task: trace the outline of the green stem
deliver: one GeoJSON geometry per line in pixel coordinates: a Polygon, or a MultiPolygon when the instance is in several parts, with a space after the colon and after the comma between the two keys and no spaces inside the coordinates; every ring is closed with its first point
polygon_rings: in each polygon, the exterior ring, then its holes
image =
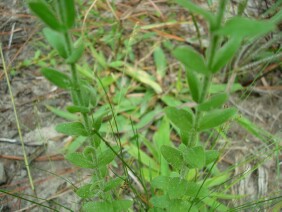
{"type": "MultiPolygon", "coordinates": [[[[226,6],[226,0],[221,0],[220,3],[218,12],[215,26],[214,27],[210,29],[211,38],[210,39],[210,47],[207,51],[207,56],[206,54],[207,60],[207,66],[210,71],[214,60],[214,59],[216,51],[219,41],[219,37],[216,35],[214,35],[213,31],[218,29],[220,26],[223,18],[225,6],[226,6]]],[[[188,148],[193,147],[197,144],[197,139],[199,134],[198,129],[199,125],[199,121],[201,117],[202,113],[196,109],[195,118],[195,120],[192,132],[187,146],[188,148]]],[[[199,104],[204,103],[202,102],[206,99],[209,92],[209,89],[213,75],[211,74],[204,77],[203,86],[203,87],[199,101],[199,104]]],[[[212,73],[211,70],[210,73],[212,73]]]]}
{"type": "Polygon", "coordinates": [[[35,195],[36,196],[34,184],[29,165],[28,157],[26,152],[25,149],[25,145],[23,140],[22,133],[19,121],[15,103],[13,95],[7,69],[3,53],[2,48],[2,43],[0,43],[0,54],[6,79],[9,91],[12,104],[16,121],[16,123],[18,131],[21,144],[22,150],[23,153],[25,166],[28,174],[28,177],[31,188],[35,195]]]}

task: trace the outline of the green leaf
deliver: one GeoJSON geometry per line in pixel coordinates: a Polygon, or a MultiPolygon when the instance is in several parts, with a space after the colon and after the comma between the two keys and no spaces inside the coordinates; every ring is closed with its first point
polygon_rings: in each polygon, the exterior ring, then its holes
{"type": "Polygon", "coordinates": [[[164,209],[169,207],[170,200],[169,199],[167,195],[163,195],[161,196],[155,196],[150,199],[150,201],[153,205],[154,207],[158,208],[162,208],[164,209]]]}
{"type": "MultiPolygon", "coordinates": [[[[112,150],[108,148],[108,149],[102,152],[98,155],[98,165],[100,166],[104,166],[112,162],[116,156],[115,154],[112,150]]],[[[114,146],[115,151],[117,152],[117,147],[118,149],[117,145],[115,148],[114,146]]]]}
{"type": "Polygon", "coordinates": [[[83,124],[79,122],[70,122],[66,123],[62,123],[57,125],[55,129],[56,129],[56,131],[67,135],[86,136],[88,136],[88,134],[83,124]]]}
{"type": "Polygon", "coordinates": [[[184,160],[191,168],[196,168],[200,169],[204,167],[205,165],[206,160],[205,156],[205,152],[202,146],[196,146],[198,147],[193,147],[185,150],[183,154],[184,160]]]}
{"type": "Polygon", "coordinates": [[[87,137],[80,136],[76,138],[66,147],[66,154],[69,154],[74,152],[83,145],[83,144],[87,139],[87,137]]]}
{"type": "Polygon", "coordinates": [[[76,152],[74,153],[73,153],[66,155],[66,159],[73,164],[79,167],[84,168],[95,168],[96,166],[91,160],[90,162],[87,158],[86,159],[82,153],[78,153],[76,152]]]}
{"type": "Polygon", "coordinates": [[[168,194],[170,199],[178,199],[183,197],[186,193],[188,188],[188,184],[186,180],[178,178],[179,177],[173,177],[175,178],[170,178],[168,185],[168,194]]]}
{"type": "Polygon", "coordinates": [[[140,69],[136,68],[129,64],[125,63],[124,64],[124,68],[122,69],[116,69],[130,76],[134,79],[150,87],[151,88],[158,94],[162,93],[162,89],[160,85],[146,72],[140,69]]]}
{"type": "Polygon", "coordinates": [[[209,75],[210,74],[205,63],[203,56],[201,55],[192,48],[187,46],[182,46],[184,47],[179,47],[174,50],[172,54],[173,54],[174,57],[182,63],[183,63],[186,68],[197,72],[205,75],[209,75]]]}
{"type": "Polygon", "coordinates": [[[69,113],[69,112],[62,110],[59,109],[48,105],[45,105],[46,108],[56,115],[62,118],[66,119],[70,121],[76,121],[80,118],[77,115],[69,113]]]}
{"type": "Polygon", "coordinates": [[[191,207],[191,203],[189,201],[180,199],[174,199],[169,202],[169,206],[168,211],[177,212],[188,212],[186,211],[193,212],[199,212],[199,211],[198,207],[194,206],[191,207]]]}
{"type": "Polygon", "coordinates": [[[76,48],[73,49],[71,55],[66,59],[66,63],[70,64],[74,64],[80,59],[84,52],[84,47],[83,43],[79,43],[81,44],[76,48]]]}
{"type": "Polygon", "coordinates": [[[67,48],[67,44],[64,36],[63,35],[63,34],[57,32],[49,28],[44,28],[43,31],[43,33],[45,37],[48,42],[58,53],[62,58],[66,58],[68,57],[67,48]]]}
{"type": "Polygon", "coordinates": [[[216,53],[215,57],[214,62],[211,69],[213,73],[215,73],[221,70],[224,66],[228,64],[228,63],[233,57],[237,51],[240,47],[241,41],[241,39],[237,38],[231,38],[228,42],[224,44],[224,46],[219,49],[216,53]]]}
{"type": "Polygon", "coordinates": [[[210,12],[202,8],[197,6],[189,0],[176,0],[177,3],[185,8],[191,12],[198,14],[204,17],[210,24],[212,26],[214,25],[216,21],[216,17],[210,12]]]}
{"type": "Polygon", "coordinates": [[[187,182],[187,186],[188,188],[186,194],[187,196],[196,197],[204,197],[208,196],[208,192],[209,193],[207,188],[198,184],[194,182],[189,182],[191,181],[187,182]]]}
{"type": "Polygon", "coordinates": [[[83,211],[88,212],[95,211],[99,212],[97,211],[115,212],[113,206],[111,202],[100,202],[97,201],[93,202],[88,202],[84,204],[82,208],[83,208],[83,211]]]}
{"type": "Polygon", "coordinates": [[[208,150],[205,152],[206,162],[205,161],[206,165],[207,165],[214,162],[214,161],[218,159],[219,155],[219,152],[215,150],[208,150]]]}
{"type": "Polygon", "coordinates": [[[216,127],[222,124],[235,115],[237,110],[234,108],[230,108],[226,109],[218,109],[210,112],[205,115],[200,119],[199,128],[200,131],[216,127]]]}
{"type": "Polygon", "coordinates": [[[104,187],[104,192],[106,192],[114,189],[120,185],[123,181],[123,179],[119,178],[114,178],[107,182],[106,183],[104,187]]]}
{"type": "Polygon", "coordinates": [[[182,131],[185,132],[190,130],[190,128],[192,128],[194,120],[194,116],[193,112],[189,109],[186,110],[182,109],[178,109],[174,107],[168,107],[165,109],[165,113],[166,115],[173,124],[182,131]]]}
{"type": "Polygon", "coordinates": [[[198,105],[198,110],[201,111],[209,111],[220,107],[227,101],[228,97],[229,96],[225,93],[220,94],[216,95],[215,95],[210,98],[211,99],[207,101],[202,103],[203,104],[198,105]]]}
{"type": "Polygon", "coordinates": [[[75,20],[75,5],[74,0],[61,0],[62,2],[63,10],[63,14],[61,14],[63,17],[64,23],[67,28],[72,28],[74,24],[75,20]]]}
{"type": "Polygon", "coordinates": [[[193,100],[198,103],[200,101],[200,97],[202,88],[202,86],[197,75],[197,74],[192,71],[188,69],[186,71],[186,75],[188,84],[193,100]]]}
{"type": "Polygon", "coordinates": [[[160,189],[164,191],[168,190],[167,189],[167,186],[169,182],[169,177],[167,176],[158,176],[151,181],[151,185],[153,188],[160,189]]]}
{"type": "Polygon", "coordinates": [[[175,169],[181,169],[181,168],[183,164],[183,156],[181,152],[175,148],[165,145],[164,144],[161,148],[161,152],[166,161],[172,165],[175,169]]]}
{"type": "Polygon", "coordinates": [[[227,21],[225,25],[215,32],[216,33],[220,35],[229,36],[229,34],[232,38],[240,40],[246,37],[251,37],[260,36],[274,30],[275,29],[275,25],[274,23],[270,21],[254,20],[249,18],[238,16],[236,16],[227,21]]]}
{"type": "Polygon", "coordinates": [[[71,81],[69,77],[61,72],[58,71],[54,69],[47,68],[43,68],[41,71],[42,75],[51,82],[55,85],[61,88],[65,89],[69,89],[71,86],[71,81]]]}
{"type": "Polygon", "coordinates": [[[133,201],[129,200],[114,200],[112,203],[113,207],[115,212],[119,212],[128,211],[129,208],[133,205],[133,201]]]}
{"type": "Polygon", "coordinates": [[[54,30],[59,31],[64,31],[65,29],[64,27],[59,21],[56,17],[50,6],[48,5],[43,1],[41,0],[37,0],[35,1],[31,1],[28,3],[29,7],[33,13],[39,17],[47,26],[54,30]]]}
{"type": "Polygon", "coordinates": [[[87,184],[82,186],[75,192],[79,197],[84,198],[90,198],[95,196],[95,191],[94,191],[91,189],[92,185],[93,184],[87,184]]]}
{"type": "Polygon", "coordinates": [[[157,69],[157,73],[162,77],[164,77],[166,74],[166,70],[167,66],[166,59],[165,55],[161,47],[157,47],[154,52],[153,54],[154,58],[154,61],[157,69]]]}
{"type": "Polygon", "coordinates": [[[88,107],[81,106],[75,105],[70,105],[72,106],[67,106],[66,109],[71,113],[78,113],[76,112],[85,113],[89,113],[90,111],[88,107]]]}

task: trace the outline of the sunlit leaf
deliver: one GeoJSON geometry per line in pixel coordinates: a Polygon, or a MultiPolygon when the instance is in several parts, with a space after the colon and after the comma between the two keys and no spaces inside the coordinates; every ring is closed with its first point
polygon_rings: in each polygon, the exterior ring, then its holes
{"type": "Polygon", "coordinates": [[[186,110],[182,109],[178,109],[174,107],[168,107],[165,109],[165,113],[166,115],[173,124],[182,131],[185,132],[190,130],[190,128],[192,128],[194,120],[194,116],[192,111],[190,109],[186,110]]]}
{"type": "Polygon", "coordinates": [[[228,64],[228,63],[233,57],[236,53],[239,48],[240,48],[241,40],[237,38],[232,38],[219,49],[216,53],[213,65],[212,66],[212,72],[215,73],[221,70],[224,66],[228,64]]]}
{"type": "Polygon", "coordinates": [[[274,30],[275,28],[275,24],[271,21],[260,20],[256,20],[244,17],[238,16],[234,17],[233,17],[228,21],[226,22],[224,26],[219,29],[214,33],[216,33],[220,35],[230,36],[234,39],[236,39],[240,40],[246,37],[249,37],[260,36],[274,30]]]}
{"type": "Polygon", "coordinates": [[[175,148],[171,147],[172,146],[163,145],[161,148],[161,152],[166,161],[170,164],[176,169],[181,169],[181,168],[183,164],[183,156],[181,152],[175,148]]]}
{"type": "Polygon", "coordinates": [[[237,110],[234,108],[230,108],[226,109],[220,109],[214,110],[209,112],[200,119],[199,128],[200,131],[216,127],[222,124],[236,114],[237,110]]]}
{"type": "Polygon", "coordinates": [[[198,110],[201,111],[209,111],[220,107],[227,101],[228,97],[229,96],[225,93],[221,93],[223,94],[218,94],[213,96],[208,100],[199,105],[198,106],[198,110]]]}
{"type": "Polygon", "coordinates": [[[73,164],[79,167],[84,168],[95,168],[96,166],[93,162],[84,157],[85,156],[81,153],[74,152],[76,153],[71,153],[67,155],[66,154],[66,159],[73,164]]]}
{"type": "Polygon", "coordinates": [[[205,165],[206,159],[205,152],[202,146],[196,146],[198,147],[194,147],[186,149],[186,151],[184,151],[183,158],[184,156],[184,161],[192,168],[198,168],[200,169],[204,167],[205,165]]]}
{"type": "Polygon", "coordinates": [[[49,28],[44,28],[43,31],[43,33],[45,37],[48,42],[58,53],[61,57],[66,58],[68,57],[67,49],[67,45],[64,35],[60,33],[53,30],[49,28]]]}
{"type": "Polygon", "coordinates": [[[183,63],[186,68],[197,72],[205,75],[209,75],[210,74],[205,63],[205,61],[202,55],[201,55],[192,48],[187,46],[182,46],[184,47],[179,47],[174,50],[173,52],[173,56],[182,63],[183,63]]]}
{"type": "Polygon", "coordinates": [[[70,122],[66,123],[62,123],[57,125],[56,127],[56,131],[67,135],[88,136],[88,134],[83,124],[79,122],[70,122]]]}

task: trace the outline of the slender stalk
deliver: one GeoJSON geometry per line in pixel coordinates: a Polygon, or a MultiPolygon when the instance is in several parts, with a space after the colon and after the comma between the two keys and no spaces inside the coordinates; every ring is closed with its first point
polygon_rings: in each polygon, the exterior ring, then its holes
{"type": "Polygon", "coordinates": [[[27,170],[29,181],[31,188],[35,194],[35,188],[33,182],[33,180],[30,169],[27,155],[25,149],[25,147],[20,126],[18,117],[17,112],[13,95],[9,78],[3,53],[2,48],[2,43],[0,43],[0,50],[1,58],[5,75],[9,91],[11,100],[13,107],[17,127],[21,144],[22,150],[23,153],[25,166],[27,170]]]}
{"type": "MultiPolygon", "coordinates": [[[[219,38],[218,36],[213,34],[213,31],[219,28],[221,24],[223,18],[225,6],[226,6],[226,0],[221,0],[220,3],[217,16],[216,23],[214,27],[210,29],[211,38],[210,39],[210,47],[207,51],[207,56],[206,54],[207,60],[207,66],[209,70],[211,69],[215,55],[216,50],[219,42],[219,38]]],[[[198,131],[200,116],[201,118],[202,113],[196,109],[194,125],[192,131],[187,147],[189,148],[195,146],[197,143],[197,138],[199,133],[198,131]]],[[[203,82],[203,87],[200,98],[199,103],[200,104],[206,99],[209,92],[209,89],[213,75],[211,74],[206,76],[205,75],[203,82]]]]}

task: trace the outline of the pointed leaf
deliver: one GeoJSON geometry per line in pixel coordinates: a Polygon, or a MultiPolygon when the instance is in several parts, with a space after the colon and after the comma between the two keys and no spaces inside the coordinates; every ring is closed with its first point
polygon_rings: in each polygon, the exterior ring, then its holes
{"type": "Polygon", "coordinates": [[[260,36],[274,30],[275,26],[274,22],[270,21],[254,20],[249,18],[238,16],[236,16],[227,21],[225,25],[219,29],[216,33],[220,35],[231,36],[232,36],[232,38],[240,40],[246,37],[249,37],[260,36]]]}
{"type": "Polygon", "coordinates": [[[210,112],[203,116],[200,120],[199,129],[200,131],[216,127],[222,124],[235,115],[237,110],[234,108],[230,108],[226,109],[218,109],[210,112]]]}
{"type": "Polygon", "coordinates": [[[206,160],[205,156],[205,152],[202,146],[196,146],[198,147],[193,147],[185,150],[183,155],[185,162],[192,168],[196,168],[200,169],[204,167],[205,165],[206,160]]]}
{"type": "Polygon", "coordinates": [[[35,14],[48,26],[52,29],[58,31],[63,31],[64,29],[63,25],[62,25],[56,17],[50,6],[43,1],[41,0],[37,0],[35,1],[31,1],[28,3],[29,7],[32,11],[35,14]]]}
{"type": "Polygon", "coordinates": [[[237,38],[231,38],[226,44],[217,51],[215,56],[214,63],[212,67],[212,72],[215,73],[221,70],[224,66],[228,64],[228,63],[233,57],[237,51],[240,47],[241,41],[241,39],[237,38]]]}
{"type": "Polygon", "coordinates": [[[165,113],[166,115],[173,124],[182,131],[185,132],[189,131],[192,128],[194,120],[194,115],[192,111],[190,110],[178,109],[174,107],[168,107],[165,109],[165,113]]]}
{"type": "Polygon", "coordinates": [[[71,105],[73,106],[67,106],[66,110],[67,109],[70,113],[78,113],[76,112],[85,113],[89,113],[90,111],[88,107],[81,106],[75,105],[71,105]]]}
{"type": "Polygon", "coordinates": [[[69,89],[71,86],[71,81],[69,77],[61,72],[58,71],[54,69],[47,68],[43,68],[41,71],[42,75],[51,82],[55,85],[61,88],[65,89],[69,89]]]}
{"type": "Polygon", "coordinates": [[[71,153],[66,156],[66,159],[73,164],[79,167],[84,168],[94,168],[96,167],[94,163],[86,158],[84,156],[82,153],[80,153],[74,152],[76,153],[71,153]]]}
{"type": "Polygon", "coordinates": [[[63,14],[61,14],[63,17],[64,22],[66,27],[69,28],[73,27],[75,20],[75,5],[74,0],[60,0],[62,1],[63,9],[64,7],[63,12],[63,14]]]}
{"type": "Polygon", "coordinates": [[[209,72],[205,63],[203,56],[201,55],[192,48],[187,46],[182,46],[184,47],[179,47],[174,50],[173,52],[173,56],[182,63],[183,63],[186,68],[197,72],[205,75],[209,75],[209,72]]]}
{"type": "Polygon", "coordinates": [[[200,101],[200,97],[202,88],[202,86],[198,78],[197,74],[192,71],[188,69],[186,71],[186,75],[189,87],[193,100],[198,103],[200,101]]]}
{"type": "Polygon", "coordinates": [[[57,125],[56,127],[56,131],[67,135],[86,136],[88,136],[88,134],[83,124],[79,122],[69,122],[67,123],[62,123],[57,125]]]}
{"type": "Polygon", "coordinates": [[[177,3],[185,8],[191,12],[201,15],[210,23],[211,27],[212,26],[214,25],[216,21],[216,17],[210,12],[200,7],[199,7],[190,1],[188,0],[176,0],[177,3]]]}
{"type": "Polygon", "coordinates": [[[164,144],[161,148],[161,152],[166,161],[172,165],[175,169],[181,169],[181,168],[183,164],[183,156],[181,152],[175,148],[165,145],[164,144]]]}
{"type": "Polygon", "coordinates": [[[67,58],[68,56],[67,49],[67,45],[64,37],[63,34],[57,32],[49,28],[44,28],[43,31],[43,33],[45,37],[48,42],[58,53],[62,58],[67,58]]]}
{"type": "Polygon", "coordinates": [[[220,94],[212,96],[208,101],[207,101],[199,105],[198,106],[198,110],[201,111],[209,111],[220,107],[227,101],[228,97],[229,96],[225,93],[220,94]]]}

